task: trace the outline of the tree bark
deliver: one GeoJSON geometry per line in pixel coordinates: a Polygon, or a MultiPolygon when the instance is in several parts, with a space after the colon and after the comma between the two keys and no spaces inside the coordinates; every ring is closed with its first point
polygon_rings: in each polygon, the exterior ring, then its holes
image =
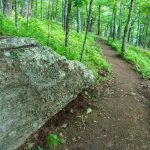
{"type": "Polygon", "coordinates": [[[120,11],[119,24],[118,28],[117,39],[120,40],[122,31],[122,24],[123,10],[123,4],[122,0],[120,2],[120,11]]]}
{"type": "Polygon", "coordinates": [[[101,6],[99,4],[98,9],[98,28],[97,35],[101,35],[101,6]]]}
{"type": "Polygon", "coordinates": [[[47,47],[49,44],[50,32],[50,0],[48,0],[48,15],[47,13],[48,17],[48,32],[47,43],[47,47]]]}
{"type": "Polygon", "coordinates": [[[62,26],[64,29],[64,0],[62,0],[62,26]]]}
{"type": "Polygon", "coordinates": [[[57,23],[57,19],[58,9],[58,0],[56,0],[55,13],[55,20],[57,23]]]}
{"type": "Polygon", "coordinates": [[[128,34],[127,40],[129,44],[130,42],[131,32],[133,28],[135,22],[137,18],[137,17],[131,21],[128,34]]]}
{"type": "Polygon", "coordinates": [[[19,26],[18,23],[18,0],[15,0],[15,22],[16,30],[18,31],[19,26]]]}
{"type": "Polygon", "coordinates": [[[2,1],[4,2],[4,15],[8,16],[9,17],[13,16],[12,15],[12,0],[6,0],[2,1]]]}
{"type": "Polygon", "coordinates": [[[89,11],[87,21],[86,31],[84,40],[81,52],[80,58],[80,62],[82,62],[84,52],[85,48],[86,41],[88,32],[89,24],[91,16],[92,8],[92,6],[93,0],[90,0],[89,9],[89,11]]]}
{"type": "Polygon", "coordinates": [[[81,18],[80,9],[81,8],[77,7],[77,31],[78,33],[81,32],[81,18]]]}
{"type": "Polygon", "coordinates": [[[41,21],[43,18],[43,0],[41,0],[41,21]]]}
{"type": "Polygon", "coordinates": [[[138,26],[137,31],[136,42],[136,46],[140,45],[139,44],[139,40],[140,32],[140,24],[141,12],[139,8],[138,17],[138,26]]]}
{"type": "Polygon", "coordinates": [[[35,9],[36,16],[38,16],[38,0],[36,0],[35,9]]]}
{"type": "Polygon", "coordinates": [[[34,0],[31,0],[31,16],[35,15],[34,14],[34,0]]]}
{"type": "Polygon", "coordinates": [[[1,14],[3,13],[3,4],[2,0],[0,0],[0,4],[1,14]]]}
{"type": "Polygon", "coordinates": [[[126,46],[126,41],[127,39],[130,26],[131,20],[132,11],[133,11],[134,0],[132,0],[130,1],[130,5],[129,12],[127,22],[124,30],[124,34],[122,43],[121,54],[124,59],[126,46]]]}
{"type": "Polygon", "coordinates": [[[113,23],[113,34],[112,32],[113,36],[112,34],[113,40],[114,42],[116,35],[116,19],[117,7],[116,9],[117,5],[117,1],[115,1],[114,8],[113,7],[114,11],[113,9],[114,14],[113,23]]]}
{"type": "MultiPolygon", "coordinates": [[[[67,9],[68,5],[68,0],[64,0],[64,31],[66,31],[66,21],[67,15],[67,11],[68,7],[67,9]]],[[[70,1],[71,0],[69,0],[69,1],[70,1]]]]}
{"type": "Polygon", "coordinates": [[[31,0],[25,0],[24,3],[22,12],[22,16],[26,18],[29,16],[29,7],[28,9],[30,1],[31,0]]]}
{"type": "Polygon", "coordinates": [[[65,47],[68,47],[69,39],[69,34],[70,22],[71,8],[71,4],[72,6],[71,0],[68,0],[68,5],[67,12],[66,23],[66,27],[65,40],[65,47]]]}
{"type": "Polygon", "coordinates": [[[30,9],[30,0],[29,0],[27,10],[28,10],[27,17],[27,27],[29,30],[29,21],[30,9]]]}
{"type": "Polygon", "coordinates": [[[113,11],[112,13],[112,17],[110,23],[110,29],[109,33],[108,40],[112,37],[113,33],[113,11]]]}

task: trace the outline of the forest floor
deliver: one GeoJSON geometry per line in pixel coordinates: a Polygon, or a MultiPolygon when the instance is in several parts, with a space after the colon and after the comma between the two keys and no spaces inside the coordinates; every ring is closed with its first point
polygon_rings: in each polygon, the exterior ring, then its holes
{"type": "Polygon", "coordinates": [[[132,65],[118,58],[114,50],[107,45],[105,41],[98,40],[103,50],[103,54],[112,66],[113,75],[107,82],[105,81],[100,85],[95,88],[95,92],[91,94],[90,103],[81,95],[78,96],[77,100],[70,104],[61,112],[57,115],[50,121],[47,122],[46,125],[30,138],[27,142],[33,142],[35,146],[40,145],[44,150],[48,150],[45,138],[48,133],[54,133],[59,134],[64,136],[66,140],[66,144],[62,145],[63,144],[59,145],[54,149],[59,150],[150,150],[150,100],[150,80],[142,80],[139,74],[135,72],[132,65]],[[92,108],[92,112],[88,114],[85,112],[88,107],[92,108]]]}

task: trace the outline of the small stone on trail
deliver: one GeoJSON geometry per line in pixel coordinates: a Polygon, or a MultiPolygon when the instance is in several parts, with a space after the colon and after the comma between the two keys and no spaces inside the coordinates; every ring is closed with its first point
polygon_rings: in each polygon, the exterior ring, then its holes
{"type": "Polygon", "coordinates": [[[136,93],[132,92],[130,92],[129,95],[136,96],[136,93]]]}
{"type": "Polygon", "coordinates": [[[70,112],[73,113],[75,111],[71,108],[70,112]]]}
{"type": "Polygon", "coordinates": [[[65,128],[67,127],[67,124],[65,123],[60,127],[65,128]]]}

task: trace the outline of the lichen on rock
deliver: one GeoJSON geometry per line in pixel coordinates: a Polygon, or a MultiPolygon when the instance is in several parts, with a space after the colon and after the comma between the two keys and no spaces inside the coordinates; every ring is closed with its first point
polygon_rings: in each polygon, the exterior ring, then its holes
{"type": "Polygon", "coordinates": [[[0,104],[0,150],[11,150],[15,149],[23,143],[30,135],[36,131],[49,119],[63,108],[77,96],[82,90],[87,88],[94,83],[94,78],[92,72],[85,67],[84,65],[77,61],[70,61],[53,51],[46,47],[43,47],[37,42],[34,39],[26,38],[8,37],[6,38],[0,38],[0,104]]]}

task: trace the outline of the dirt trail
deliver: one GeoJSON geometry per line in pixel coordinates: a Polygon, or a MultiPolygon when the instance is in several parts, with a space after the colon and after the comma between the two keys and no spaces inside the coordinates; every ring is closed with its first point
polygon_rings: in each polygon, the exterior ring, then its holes
{"type": "MultiPolygon", "coordinates": [[[[150,112],[148,104],[148,99],[145,98],[137,92],[136,87],[140,85],[141,80],[139,75],[131,69],[131,65],[122,60],[117,58],[116,54],[104,41],[100,41],[101,46],[103,50],[103,54],[112,66],[112,69],[115,76],[113,89],[109,89],[105,95],[97,100],[94,105],[96,106],[95,110],[85,120],[86,130],[81,134],[81,138],[76,144],[70,143],[69,145],[73,145],[68,149],[77,150],[150,150],[150,145],[149,122],[149,112],[150,112]]],[[[76,129],[76,125],[72,125],[75,127],[68,127],[64,132],[69,136],[78,134],[77,130],[72,131],[71,129],[76,129]],[[71,132],[70,135],[68,135],[68,132],[71,132]]]]}
{"type": "MultiPolygon", "coordinates": [[[[71,106],[65,113],[67,118],[69,112],[70,114],[70,109],[72,109],[74,116],[70,116],[68,120],[63,119],[61,115],[57,120],[63,122],[54,130],[50,126],[51,122],[46,125],[37,136],[36,133],[33,137],[33,142],[36,142],[36,145],[41,145],[45,150],[49,150],[46,147],[46,136],[49,132],[56,133],[60,133],[64,135],[66,139],[66,145],[60,145],[55,149],[60,150],[150,150],[150,133],[149,135],[150,127],[150,113],[149,100],[137,92],[137,88],[141,85],[142,80],[141,80],[139,75],[133,70],[131,65],[117,57],[115,51],[107,45],[105,41],[99,41],[101,46],[103,50],[103,54],[112,66],[113,74],[114,78],[110,80],[112,86],[105,85],[108,87],[106,91],[103,96],[99,96],[102,86],[103,85],[98,86],[97,89],[98,93],[94,95],[95,96],[95,100],[91,102],[91,107],[93,111],[91,114],[81,113],[82,112],[75,113],[75,109],[71,106]]],[[[82,104],[82,97],[79,97],[77,103],[73,103],[73,106],[77,107],[81,106],[88,107],[88,105],[82,104]]],[[[91,99],[93,99],[92,95],[91,99]]]]}

